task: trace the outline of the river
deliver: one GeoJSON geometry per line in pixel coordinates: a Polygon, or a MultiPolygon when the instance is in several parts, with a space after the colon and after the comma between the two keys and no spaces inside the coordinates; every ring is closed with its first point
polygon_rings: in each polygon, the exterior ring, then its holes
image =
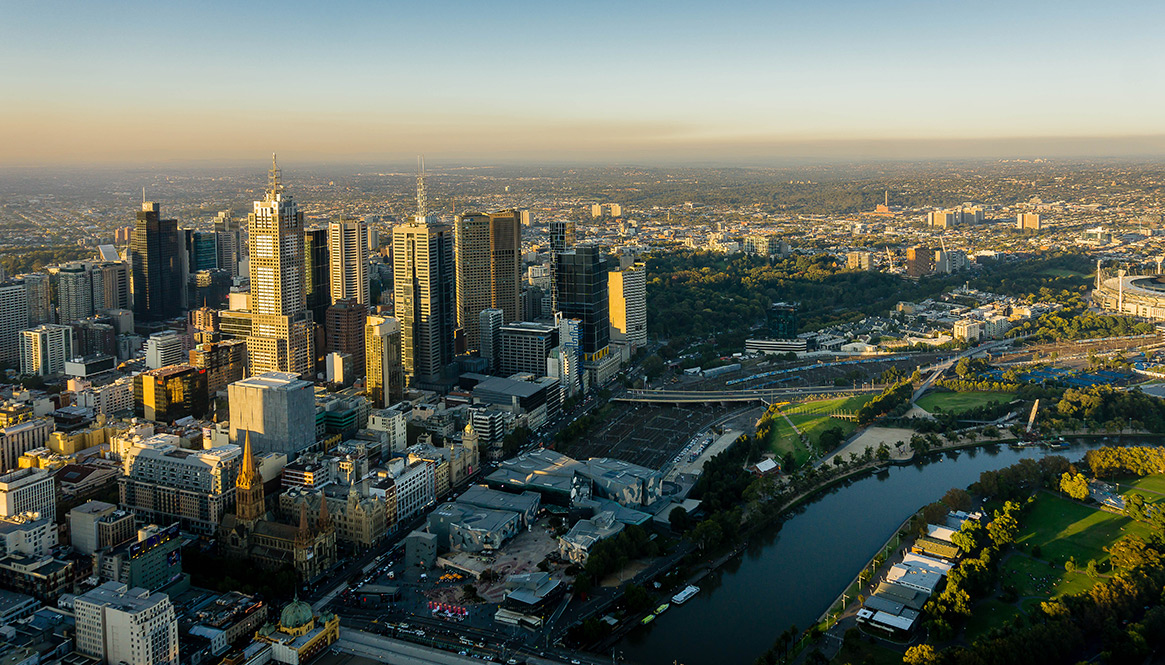
{"type": "Polygon", "coordinates": [[[897,466],[838,487],[799,508],[779,526],[754,536],[746,552],[700,582],[701,592],[682,606],[674,606],[648,626],[637,627],[615,646],[615,652],[633,664],[656,665],[750,664],[771,646],[782,631],[794,624],[803,631],[814,623],[905,519],[924,505],[937,500],[951,487],[963,488],[976,481],[981,472],[1004,468],[1023,458],[1037,458],[1049,454],[1061,454],[1072,460],[1078,459],[1091,445],[1077,444],[1062,452],[1037,449],[1015,450],[1002,445],[947,453],[910,466],[897,466]]]}

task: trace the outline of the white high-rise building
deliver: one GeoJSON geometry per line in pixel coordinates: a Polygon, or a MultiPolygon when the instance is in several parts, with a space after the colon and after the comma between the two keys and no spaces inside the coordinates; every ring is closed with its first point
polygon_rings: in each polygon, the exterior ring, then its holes
{"type": "Polygon", "coordinates": [[[151,594],[147,589],[129,588],[120,582],[108,582],[76,597],[74,607],[76,619],[76,648],[80,653],[99,659],[104,663],[131,665],[176,665],[179,661],[178,622],[170,598],[162,593],[151,594]]]}
{"type": "Polygon", "coordinates": [[[72,336],[73,332],[70,326],[56,324],[42,324],[36,328],[22,331],[20,342],[20,362],[22,374],[42,376],[64,372],[64,362],[72,358],[73,352],[72,336]]]}
{"type": "Polygon", "coordinates": [[[52,520],[56,520],[56,496],[55,479],[48,471],[40,469],[25,468],[7,472],[0,476],[0,517],[11,517],[25,513],[36,513],[52,520]]]}
{"type": "Polygon", "coordinates": [[[152,334],[147,340],[146,349],[146,363],[149,370],[187,362],[188,350],[182,336],[176,332],[168,330],[152,334]]]}
{"type": "Polygon", "coordinates": [[[251,334],[247,339],[248,355],[251,375],[270,371],[289,372],[302,376],[312,374],[315,362],[311,315],[306,309],[304,231],[303,215],[290,195],[286,193],[280,180],[280,172],[273,159],[268,189],[264,200],[254,202],[254,211],[248,215],[250,284],[251,334]]]}
{"type": "Polygon", "coordinates": [[[333,304],[339,299],[355,299],[359,304],[370,305],[369,286],[369,237],[367,225],[362,220],[343,219],[328,223],[328,245],[331,300],[333,304]]]}
{"type": "Polygon", "coordinates": [[[20,366],[20,332],[30,327],[30,322],[27,292],[25,285],[19,282],[0,282],[0,364],[14,369],[20,366]]]}
{"type": "Polygon", "coordinates": [[[646,263],[638,262],[626,268],[608,273],[610,330],[611,340],[615,342],[625,342],[635,349],[647,345],[646,271],[646,263]]]}

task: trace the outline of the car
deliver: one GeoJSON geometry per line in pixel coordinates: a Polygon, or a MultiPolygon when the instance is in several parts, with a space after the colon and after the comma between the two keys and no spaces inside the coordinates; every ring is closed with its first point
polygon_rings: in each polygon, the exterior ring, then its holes
{"type": "Polygon", "coordinates": [[[570,661],[571,665],[581,665],[581,661],[580,661],[577,659],[573,659],[570,661]]]}

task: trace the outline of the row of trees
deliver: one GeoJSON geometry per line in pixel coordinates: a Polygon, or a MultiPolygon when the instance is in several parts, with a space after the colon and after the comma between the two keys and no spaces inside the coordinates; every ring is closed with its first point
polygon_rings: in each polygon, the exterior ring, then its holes
{"type": "Polygon", "coordinates": [[[880,394],[869,401],[860,408],[857,414],[857,418],[860,425],[865,425],[888,413],[903,412],[909,407],[910,398],[913,392],[913,385],[908,381],[902,381],[884,389],[880,394]]]}
{"type": "Polygon", "coordinates": [[[1111,478],[1121,476],[1142,476],[1165,473],[1165,448],[1153,447],[1105,447],[1090,450],[1085,453],[1084,462],[1097,478],[1111,478]]]}
{"type": "Polygon", "coordinates": [[[1142,322],[1130,317],[1093,314],[1082,308],[1046,313],[1034,320],[1027,321],[1013,328],[1007,333],[1008,337],[1030,336],[1028,341],[1042,343],[1151,334],[1155,330],[1152,323],[1142,322]]]}

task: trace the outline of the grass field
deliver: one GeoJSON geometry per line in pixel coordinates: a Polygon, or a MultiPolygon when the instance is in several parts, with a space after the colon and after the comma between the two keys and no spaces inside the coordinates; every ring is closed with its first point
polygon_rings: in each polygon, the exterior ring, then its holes
{"type": "Polygon", "coordinates": [[[1067,573],[1062,566],[1055,566],[1048,562],[1019,555],[1013,555],[1006,563],[1001,573],[1001,584],[1015,586],[1019,597],[1034,596],[1052,598],[1086,591],[1095,584],[1095,580],[1080,572],[1067,573]]]}
{"type": "Polygon", "coordinates": [[[1137,479],[1137,480],[1130,482],[1121,481],[1120,485],[1120,491],[1123,495],[1132,489],[1146,490],[1142,493],[1148,502],[1155,502],[1160,499],[1165,498],[1165,475],[1155,475],[1137,479]]]}
{"type": "Polygon", "coordinates": [[[999,627],[1009,622],[1020,614],[1019,608],[1012,604],[1007,604],[995,599],[988,599],[976,605],[972,615],[968,621],[965,628],[967,639],[971,640],[991,629],[999,627]]]}
{"type": "Polygon", "coordinates": [[[992,403],[1007,402],[1012,400],[1015,394],[1010,392],[963,392],[959,393],[947,392],[930,392],[918,400],[917,405],[921,408],[931,413],[939,411],[947,413],[958,413],[992,403]]]}
{"type": "MultiPolygon", "coordinates": [[[[973,640],[992,628],[999,626],[1022,612],[1031,615],[1043,601],[1087,591],[1098,582],[1082,572],[1088,561],[1094,559],[1100,564],[1109,558],[1103,548],[1132,533],[1147,538],[1151,531],[1149,526],[1119,515],[1074,502],[1055,494],[1043,491],[1019,519],[1021,527],[1015,539],[1020,549],[1007,558],[1000,572],[1000,587],[1013,586],[1017,595],[1024,600],[1017,605],[1005,603],[996,598],[989,598],[975,605],[965,633],[967,640],[973,640]],[[1065,570],[1064,563],[1072,556],[1080,568],[1070,573],[1065,570]]],[[[1157,476],[1155,486],[1165,486],[1165,476],[1157,476]]]]}
{"type": "MultiPolygon", "coordinates": [[[[861,395],[852,397],[814,401],[782,407],[782,412],[788,415],[790,420],[809,438],[812,444],[816,446],[822,432],[834,427],[840,427],[847,435],[856,428],[856,422],[852,420],[830,417],[833,412],[854,413],[874,396],[872,395],[861,395]]],[[[809,457],[809,452],[800,442],[796,434],[784,418],[776,417],[770,434],[769,447],[780,456],[792,450],[798,466],[809,457]]]]}
{"type": "Polygon", "coordinates": [[[1096,559],[1099,563],[1107,560],[1108,554],[1102,549],[1132,532],[1148,539],[1152,530],[1147,524],[1136,522],[1126,517],[1079,504],[1052,494],[1042,493],[1034,504],[1021,518],[1022,527],[1016,539],[1017,543],[1031,548],[1037,546],[1041,549],[1040,557],[1061,568],[1069,557],[1073,557],[1083,567],[1089,559],[1096,559]]]}

